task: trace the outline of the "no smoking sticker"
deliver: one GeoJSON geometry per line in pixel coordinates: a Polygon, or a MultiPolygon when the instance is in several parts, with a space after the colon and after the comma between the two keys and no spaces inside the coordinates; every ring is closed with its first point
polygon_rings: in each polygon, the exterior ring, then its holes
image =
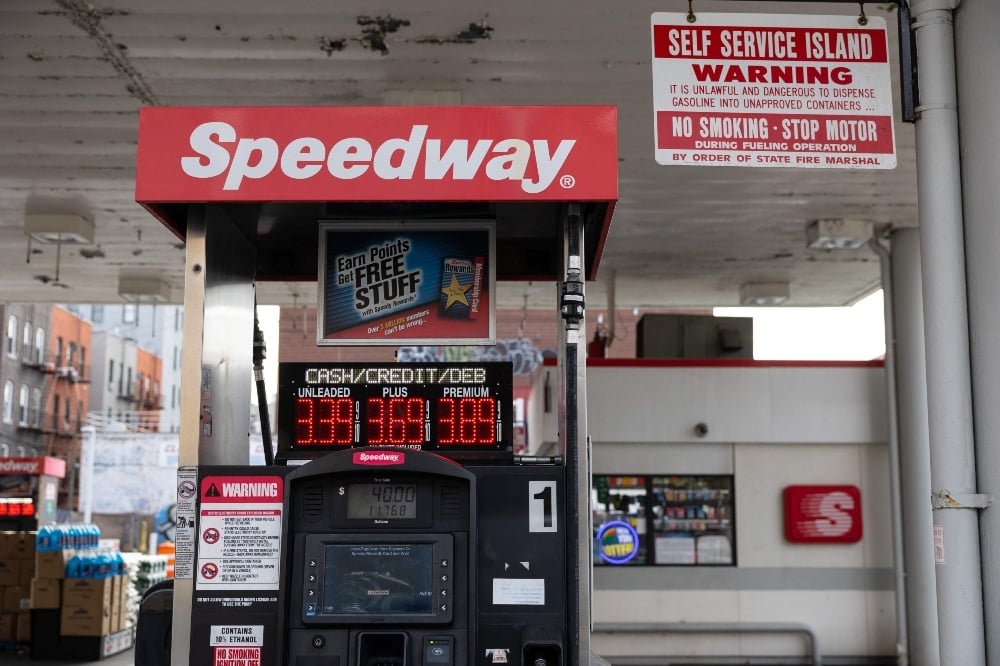
{"type": "Polygon", "coordinates": [[[215,647],[213,665],[216,666],[260,666],[261,662],[261,647],[215,647]]]}

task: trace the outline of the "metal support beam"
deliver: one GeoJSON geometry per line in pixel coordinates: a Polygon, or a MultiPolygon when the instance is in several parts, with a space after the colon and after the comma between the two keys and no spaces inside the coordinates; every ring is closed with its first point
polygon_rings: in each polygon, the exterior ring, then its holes
{"type": "MultiPolygon", "coordinates": [[[[219,208],[191,205],[187,227],[183,341],[181,375],[181,418],[178,463],[180,475],[201,465],[248,464],[252,362],[255,250],[252,245],[219,208]]],[[[187,666],[190,647],[190,620],[193,603],[194,577],[192,573],[196,542],[194,530],[177,528],[175,543],[176,554],[171,651],[171,665],[187,666]]]]}

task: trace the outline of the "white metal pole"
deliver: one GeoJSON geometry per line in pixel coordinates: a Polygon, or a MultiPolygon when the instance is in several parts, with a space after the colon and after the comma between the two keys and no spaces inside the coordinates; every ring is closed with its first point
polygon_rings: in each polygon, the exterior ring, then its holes
{"type": "Polygon", "coordinates": [[[96,454],[96,430],[94,426],[87,425],[81,427],[81,450],[80,473],[79,505],[81,510],[83,523],[88,524],[92,522],[93,493],[93,483],[96,454]]]}
{"type": "Polygon", "coordinates": [[[909,662],[907,636],[907,618],[905,580],[905,565],[903,550],[899,441],[898,411],[894,315],[894,293],[891,266],[891,252],[877,239],[872,239],[870,246],[879,257],[884,308],[885,352],[884,368],[888,429],[890,500],[892,519],[892,543],[896,623],[896,646],[898,666],[907,666],[909,662]]]}
{"type": "Polygon", "coordinates": [[[955,4],[949,0],[913,0],[911,8],[917,51],[920,100],[917,110],[916,134],[918,193],[925,327],[932,492],[939,500],[934,506],[939,639],[942,663],[969,666],[986,664],[978,521],[975,507],[976,481],[966,283],[952,11],[955,4]]]}
{"type": "Polygon", "coordinates": [[[908,651],[910,664],[922,666],[940,666],[933,538],[933,515],[928,499],[931,494],[930,447],[927,416],[927,394],[923,311],[921,299],[921,281],[918,229],[897,229],[891,233],[892,315],[894,336],[896,391],[897,398],[901,507],[902,512],[908,651]]]}
{"type": "Polygon", "coordinates": [[[1000,288],[997,257],[1000,252],[1000,129],[996,116],[1000,103],[1000,79],[997,68],[1000,50],[997,32],[1000,27],[1000,4],[995,0],[963,0],[955,13],[955,50],[957,67],[958,115],[961,131],[963,205],[967,260],[968,293],[974,416],[976,439],[976,465],[981,503],[994,503],[980,512],[982,574],[988,663],[1000,664],[1000,541],[1000,509],[995,505],[1000,492],[1000,478],[996,475],[1000,465],[1000,409],[1000,353],[997,348],[1000,314],[997,299],[1000,288]]]}

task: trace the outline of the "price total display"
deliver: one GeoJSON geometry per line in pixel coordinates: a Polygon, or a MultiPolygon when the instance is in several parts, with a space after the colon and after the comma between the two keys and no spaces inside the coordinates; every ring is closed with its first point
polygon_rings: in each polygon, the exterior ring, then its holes
{"type": "Polygon", "coordinates": [[[398,446],[438,451],[445,454],[466,452],[503,453],[511,451],[512,411],[511,366],[505,363],[463,364],[322,364],[292,363],[279,366],[279,451],[329,450],[357,446],[398,446]]]}

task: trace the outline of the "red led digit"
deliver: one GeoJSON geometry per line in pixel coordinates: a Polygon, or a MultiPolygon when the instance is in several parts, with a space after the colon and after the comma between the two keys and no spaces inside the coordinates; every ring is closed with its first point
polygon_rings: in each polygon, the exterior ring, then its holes
{"type": "Polygon", "coordinates": [[[386,443],[385,434],[385,421],[383,414],[385,407],[385,400],[380,398],[369,397],[366,402],[365,422],[366,426],[367,443],[370,445],[380,445],[386,443]]]}
{"type": "Polygon", "coordinates": [[[296,441],[299,445],[348,445],[353,443],[353,401],[348,398],[298,398],[296,402],[296,419],[295,423],[296,441]]]}
{"type": "Polygon", "coordinates": [[[304,445],[315,444],[313,419],[314,405],[314,400],[310,398],[297,398],[296,403],[295,438],[296,443],[304,445]]]}
{"type": "Polygon", "coordinates": [[[441,398],[438,402],[438,427],[437,431],[439,444],[450,445],[456,443],[455,420],[456,413],[455,406],[455,399],[449,398],[441,398]]]}

